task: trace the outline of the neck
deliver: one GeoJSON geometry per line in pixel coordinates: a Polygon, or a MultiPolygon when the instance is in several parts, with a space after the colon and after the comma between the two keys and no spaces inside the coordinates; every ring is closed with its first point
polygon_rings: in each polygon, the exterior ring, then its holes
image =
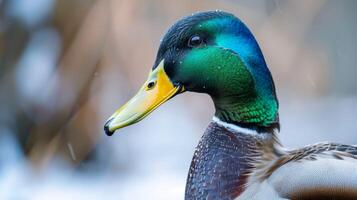
{"type": "Polygon", "coordinates": [[[213,99],[216,109],[215,116],[222,121],[258,131],[259,132],[270,132],[272,129],[279,128],[278,105],[275,95],[254,95],[250,94],[250,96],[235,96],[233,95],[226,98],[213,99]]]}
{"type": "Polygon", "coordinates": [[[274,126],[265,128],[263,127],[259,127],[251,125],[243,124],[236,124],[228,123],[222,120],[215,116],[214,116],[212,120],[214,122],[221,126],[222,126],[230,130],[231,130],[237,134],[246,135],[248,138],[248,136],[256,138],[257,140],[261,140],[263,141],[271,137],[272,133],[274,135],[276,131],[280,130],[278,129],[279,128],[274,126]]]}
{"type": "Polygon", "coordinates": [[[210,197],[209,199],[233,199],[241,194],[244,190],[244,186],[247,182],[248,172],[254,168],[254,160],[262,155],[262,144],[272,140],[275,134],[270,133],[265,133],[238,126],[224,122],[214,116],[213,122],[208,127],[201,139],[196,149],[190,168],[189,175],[187,179],[185,198],[186,200],[197,199],[204,199],[210,197]]]}

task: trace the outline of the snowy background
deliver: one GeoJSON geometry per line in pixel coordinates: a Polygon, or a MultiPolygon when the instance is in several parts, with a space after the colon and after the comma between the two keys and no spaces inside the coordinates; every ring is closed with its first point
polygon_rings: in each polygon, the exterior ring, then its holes
{"type": "Polygon", "coordinates": [[[222,10],[232,12],[246,23],[258,40],[274,78],[280,103],[281,137],[282,143],[289,148],[299,147],[320,141],[332,141],[357,145],[357,68],[356,64],[357,40],[356,12],[357,2],[352,0],[335,1],[331,0],[300,1],[266,0],[209,0],[205,1],[125,0],[0,0],[0,199],[9,200],[89,199],[120,200],[143,199],[183,199],[186,177],[195,146],[212,117],[213,105],[207,95],[190,93],[180,95],[166,103],[140,123],[126,128],[109,137],[104,134],[103,127],[105,120],[134,94],[145,80],[154,60],[160,39],[171,24],[183,16],[202,10],[222,10]]]}

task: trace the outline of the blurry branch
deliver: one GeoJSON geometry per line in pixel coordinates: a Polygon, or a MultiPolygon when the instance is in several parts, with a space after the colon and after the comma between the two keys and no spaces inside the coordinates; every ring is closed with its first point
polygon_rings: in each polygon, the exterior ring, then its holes
{"type": "MultiPolygon", "coordinates": [[[[81,105],[85,103],[89,89],[91,86],[91,82],[98,67],[98,62],[102,54],[103,48],[106,42],[107,33],[109,28],[108,7],[107,1],[103,0],[95,3],[89,12],[72,44],[65,53],[60,63],[57,71],[46,86],[43,91],[48,94],[50,104],[46,105],[53,108],[48,108],[52,114],[47,122],[34,129],[31,133],[28,145],[30,159],[34,161],[40,161],[45,157],[51,156],[51,154],[56,152],[56,148],[57,140],[64,142],[67,141],[61,137],[65,137],[62,132],[63,129],[81,105]],[[49,137],[43,137],[43,135],[49,135],[49,137]]],[[[81,135],[81,129],[77,132],[81,135]]],[[[80,155],[82,157],[87,155],[80,155]]]]}

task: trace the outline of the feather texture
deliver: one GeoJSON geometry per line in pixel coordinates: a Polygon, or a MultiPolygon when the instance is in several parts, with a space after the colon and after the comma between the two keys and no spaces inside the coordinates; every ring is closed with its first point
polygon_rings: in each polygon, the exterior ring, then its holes
{"type": "Polygon", "coordinates": [[[357,146],[332,143],[318,143],[320,144],[310,145],[300,149],[290,151],[284,150],[275,144],[271,149],[267,146],[263,148],[262,156],[255,159],[255,166],[251,172],[246,186],[246,190],[236,199],[261,199],[268,196],[272,199],[357,199],[357,146]]]}

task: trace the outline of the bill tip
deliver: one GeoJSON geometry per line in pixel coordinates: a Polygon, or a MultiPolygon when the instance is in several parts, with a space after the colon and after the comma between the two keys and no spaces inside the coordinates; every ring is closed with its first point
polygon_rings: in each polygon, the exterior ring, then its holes
{"type": "Polygon", "coordinates": [[[109,125],[112,120],[111,118],[110,120],[108,120],[104,126],[104,130],[106,135],[108,136],[112,136],[114,132],[115,131],[110,131],[109,126],[109,125]]]}

